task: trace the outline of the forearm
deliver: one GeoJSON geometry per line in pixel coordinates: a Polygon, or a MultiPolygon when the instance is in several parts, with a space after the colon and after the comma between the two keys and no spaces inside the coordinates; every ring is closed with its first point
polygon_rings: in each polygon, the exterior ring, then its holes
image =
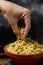
{"type": "Polygon", "coordinates": [[[4,12],[8,10],[11,10],[11,12],[13,8],[16,13],[17,10],[18,12],[20,8],[20,12],[23,12],[23,10],[27,11],[28,9],[16,4],[8,1],[2,0],[1,0],[0,5],[0,9],[3,13],[4,12]]]}
{"type": "Polygon", "coordinates": [[[2,5],[1,5],[3,2],[4,1],[10,1],[8,0],[0,0],[0,11],[1,11],[2,5]]]}
{"type": "Polygon", "coordinates": [[[4,1],[8,1],[6,0],[0,0],[0,11],[2,11],[3,5],[4,4],[5,5],[4,1]]]}

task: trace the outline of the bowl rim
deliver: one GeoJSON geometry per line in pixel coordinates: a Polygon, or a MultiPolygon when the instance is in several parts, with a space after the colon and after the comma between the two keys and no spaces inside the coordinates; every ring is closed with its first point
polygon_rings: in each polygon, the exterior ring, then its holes
{"type": "Polygon", "coordinates": [[[41,55],[41,53],[43,57],[43,52],[34,54],[18,54],[11,52],[10,52],[6,49],[9,44],[8,44],[4,46],[4,52],[6,55],[6,52],[12,55],[21,56],[32,56],[41,55]]]}

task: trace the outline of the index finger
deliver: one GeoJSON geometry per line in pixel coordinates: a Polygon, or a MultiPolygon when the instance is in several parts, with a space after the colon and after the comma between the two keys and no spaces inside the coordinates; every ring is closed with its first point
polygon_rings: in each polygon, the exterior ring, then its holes
{"type": "Polygon", "coordinates": [[[23,36],[23,39],[27,36],[31,27],[31,22],[29,14],[28,16],[27,14],[24,18],[25,28],[23,36]]]}

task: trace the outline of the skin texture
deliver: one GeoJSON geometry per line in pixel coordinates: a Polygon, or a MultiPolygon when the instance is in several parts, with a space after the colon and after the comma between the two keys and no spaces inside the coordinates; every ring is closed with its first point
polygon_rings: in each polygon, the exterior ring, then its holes
{"type": "Polygon", "coordinates": [[[4,16],[8,21],[11,26],[11,27],[13,31],[17,37],[17,39],[20,39],[20,31],[17,24],[19,20],[23,19],[25,24],[24,35],[23,33],[22,39],[24,39],[27,35],[31,27],[31,23],[30,16],[31,18],[30,10],[21,6],[11,2],[2,0],[0,3],[0,9],[4,16]]]}

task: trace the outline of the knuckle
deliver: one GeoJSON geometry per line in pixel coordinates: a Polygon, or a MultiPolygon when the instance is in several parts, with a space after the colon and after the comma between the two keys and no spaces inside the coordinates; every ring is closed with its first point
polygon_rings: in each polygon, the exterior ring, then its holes
{"type": "Polygon", "coordinates": [[[30,14],[32,12],[30,10],[26,8],[25,11],[26,14],[30,14]]]}

